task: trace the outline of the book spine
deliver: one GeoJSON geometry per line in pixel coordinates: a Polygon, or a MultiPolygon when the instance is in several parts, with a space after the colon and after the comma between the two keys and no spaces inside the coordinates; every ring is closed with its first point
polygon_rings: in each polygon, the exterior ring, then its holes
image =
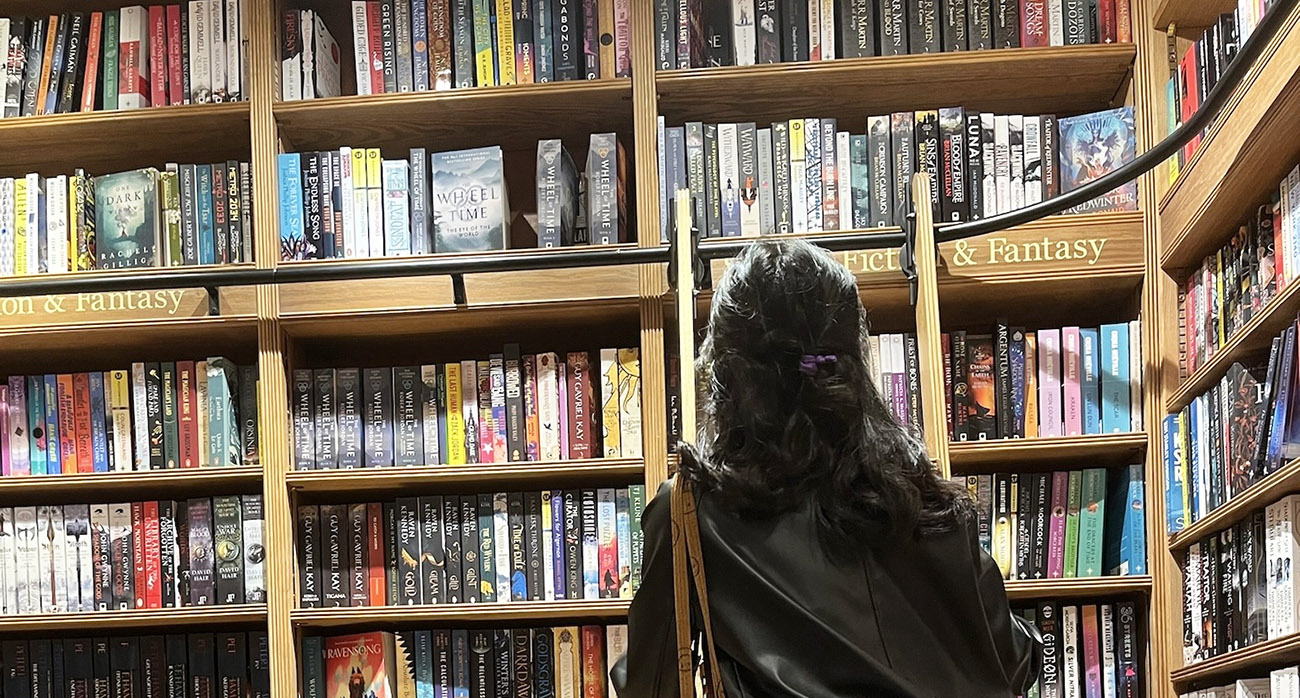
{"type": "Polygon", "coordinates": [[[299,605],[305,608],[318,608],[322,606],[321,577],[321,537],[320,520],[321,512],[319,506],[298,506],[297,511],[297,529],[296,533],[299,605]]]}

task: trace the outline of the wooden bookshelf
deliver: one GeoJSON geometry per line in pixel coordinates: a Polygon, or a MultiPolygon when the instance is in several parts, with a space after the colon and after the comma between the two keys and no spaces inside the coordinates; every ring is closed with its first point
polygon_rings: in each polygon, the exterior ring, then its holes
{"type": "Polygon", "coordinates": [[[1253,512],[1262,510],[1275,501],[1300,489],[1300,460],[1294,460],[1251,486],[1211,512],[1205,517],[1188,526],[1181,531],[1169,537],[1169,548],[1173,551],[1180,551],[1207,536],[1231,526],[1253,512]]]}
{"type": "Polygon", "coordinates": [[[541,621],[565,621],[576,620],[617,622],[626,617],[630,602],[626,599],[604,600],[497,603],[298,609],[290,613],[293,625],[305,629],[326,629],[350,626],[384,626],[402,624],[415,624],[498,623],[508,626],[515,623],[531,624],[541,621]]]}
{"type": "MultiPolygon", "coordinates": [[[[1162,29],[1172,23],[1180,27],[1202,28],[1211,26],[1223,12],[1231,12],[1236,9],[1236,3],[1229,0],[1158,0],[1155,4],[1152,26],[1162,29]]],[[[1140,18],[1135,17],[1133,21],[1138,22],[1140,18]]]]}
{"type": "Polygon", "coordinates": [[[1300,634],[1292,634],[1251,646],[1183,667],[1172,672],[1170,678],[1178,686],[1195,685],[1210,685],[1214,682],[1227,682],[1238,677],[1248,677],[1266,673],[1270,669],[1295,663],[1300,649],[1300,634]]]}
{"type": "Polygon", "coordinates": [[[1237,227],[1255,212],[1252,204],[1265,203],[1277,189],[1280,181],[1300,159],[1300,146],[1293,137],[1290,116],[1300,109],[1300,67],[1293,58],[1300,54],[1300,10],[1288,18],[1282,36],[1265,50],[1264,59],[1252,69],[1244,86],[1232,95],[1225,115],[1211,126],[1199,149],[1159,204],[1161,235],[1160,265],[1166,270],[1185,270],[1197,266],[1209,254],[1217,250],[1237,227]]]}
{"type": "Polygon", "coordinates": [[[190,607],[175,609],[126,610],[53,614],[7,615],[0,617],[0,634],[99,632],[109,629],[113,632],[124,631],[141,632],[151,629],[170,631],[179,627],[200,628],[264,624],[267,616],[266,606],[262,604],[244,604],[246,605],[190,607]]]}
{"type": "Polygon", "coordinates": [[[957,442],[949,444],[950,462],[955,473],[1000,472],[1030,468],[1049,468],[1070,464],[1085,464],[1088,468],[1103,465],[1125,465],[1141,461],[1147,446],[1147,432],[1130,432],[1117,434],[957,442]]]}
{"type": "Polygon", "coordinates": [[[237,466],[127,472],[85,473],[0,478],[0,503],[8,504],[17,503],[107,502],[111,499],[144,499],[183,498],[197,494],[234,494],[261,491],[262,468],[258,466],[237,466]]]}
{"type": "Polygon", "coordinates": [[[544,489],[597,483],[632,482],[643,477],[644,463],[641,459],[625,458],[476,465],[467,465],[296,471],[287,474],[286,483],[291,490],[304,493],[343,494],[362,496],[386,495],[418,489],[422,491],[443,487],[462,487],[476,484],[495,487],[526,488],[537,485],[544,489]]]}
{"type": "Polygon", "coordinates": [[[1111,599],[1127,596],[1148,595],[1152,588],[1152,577],[1148,575],[1126,576],[1087,578],[1032,580],[1010,580],[1005,583],[1008,597],[1013,603],[1033,600],[1056,599],[1078,600],[1100,598],[1111,599]]]}
{"type": "Polygon", "coordinates": [[[1065,115],[1106,109],[1122,101],[1136,52],[1132,44],[1100,45],[978,51],[684,70],[660,71],[655,76],[659,110],[673,126],[689,120],[733,120],[761,122],[805,116],[834,116],[852,124],[854,131],[863,128],[867,116],[898,111],[956,106],[1003,113],[1053,113],[1065,115]],[[1070,80],[1059,79],[1063,71],[1072,75],[1070,80]]]}

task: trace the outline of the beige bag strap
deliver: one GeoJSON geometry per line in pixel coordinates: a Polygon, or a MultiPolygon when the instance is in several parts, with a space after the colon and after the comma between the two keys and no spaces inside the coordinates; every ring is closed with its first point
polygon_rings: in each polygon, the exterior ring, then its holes
{"type": "Polygon", "coordinates": [[[695,498],[690,484],[680,473],[673,481],[671,502],[673,545],[675,613],[678,651],[679,689],[681,698],[695,695],[694,671],[691,644],[689,585],[693,583],[701,608],[706,653],[703,669],[704,694],[712,698],[726,698],[719,676],[719,667],[711,629],[707,586],[705,580],[695,498]]]}

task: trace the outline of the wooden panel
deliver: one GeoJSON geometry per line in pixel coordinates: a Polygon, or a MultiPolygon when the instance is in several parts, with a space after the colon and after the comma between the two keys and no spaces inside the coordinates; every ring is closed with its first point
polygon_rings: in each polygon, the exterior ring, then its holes
{"type": "MultiPolygon", "coordinates": [[[[1184,28],[1199,30],[1213,24],[1222,13],[1233,12],[1238,5],[1234,0],[1159,0],[1155,4],[1152,25],[1156,28],[1162,30],[1171,24],[1184,28]]],[[[1134,20],[1138,22],[1142,21],[1141,17],[1134,15],[1134,20]]]]}
{"type": "Polygon", "coordinates": [[[358,497],[378,499],[402,493],[475,492],[474,487],[509,488],[523,490],[566,487],[626,485],[641,480],[643,460],[629,458],[520,463],[497,465],[468,465],[297,471],[289,472],[284,479],[289,489],[297,492],[323,495],[344,494],[356,501],[358,497]]]}
{"type": "Polygon", "coordinates": [[[7,506],[46,504],[97,502],[121,499],[183,499],[199,495],[252,493],[261,491],[262,470],[258,465],[222,468],[200,468],[131,472],[92,473],[0,478],[0,502],[7,506]]]}
{"type": "MultiPolygon", "coordinates": [[[[11,328],[39,326],[70,325],[85,326],[100,323],[115,323],[205,317],[209,312],[207,291],[197,289],[169,289],[146,291],[117,291],[39,296],[0,297],[0,331],[11,328]]],[[[252,317],[256,314],[255,295],[251,287],[227,287],[219,290],[221,317],[252,317]]],[[[171,269],[158,269],[159,274],[176,273],[171,269]]],[[[78,279],[93,272],[79,272],[78,279]]]]}
{"type": "Polygon", "coordinates": [[[1092,467],[1125,465],[1140,462],[1147,445],[1147,434],[1142,432],[1092,436],[1083,436],[960,442],[950,443],[949,450],[953,471],[957,474],[1040,471],[1056,469],[1067,465],[1092,467]]]}
{"type": "MultiPolygon", "coordinates": [[[[911,192],[913,206],[917,209],[915,242],[916,246],[915,264],[918,283],[916,314],[921,394],[937,397],[944,395],[944,361],[942,349],[934,229],[931,208],[925,203],[931,200],[931,182],[928,176],[918,174],[913,177],[911,192]]],[[[929,455],[938,465],[941,474],[946,478],[951,474],[948,448],[946,408],[943,399],[927,399],[922,401],[922,426],[929,455]]]]}
{"type": "Polygon", "coordinates": [[[1047,218],[1003,232],[940,244],[940,284],[967,277],[983,282],[999,280],[1032,278],[1048,285],[1051,279],[1093,275],[1119,269],[1136,270],[1140,275],[1144,263],[1143,218],[1140,212],[1113,213],[1059,216],[1047,218]]]}
{"type": "Polygon", "coordinates": [[[1294,139],[1293,118],[1300,106],[1300,7],[1285,22],[1279,37],[1266,49],[1241,86],[1230,99],[1224,115],[1211,128],[1199,150],[1160,204],[1161,235],[1163,242],[1161,265],[1168,270],[1191,268],[1223,244],[1259,203],[1267,201],[1277,190],[1280,179],[1293,168],[1300,157],[1300,140],[1294,139]]]}
{"type": "Polygon", "coordinates": [[[1294,460],[1237,495],[1199,520],[1169,538],[1169,549],[1173,551],[1181,550],[1213,533],[1223,530],[1257,511],[1261,510],[1285,496],[1300,490],[1300,460],[1294,460]]]}
{"type": "Polygon", "coordinates": [[[265,605],[238,605],[183,608],[23,615],[6,615],[0,618],[0,634],[23,635],[30,633],[48,633],[52,634],[102,632],[109,628],[114,632],[126,629],[139,630],[154,628],[161,630],[170,630],[178,627],[245,626],[265,623],[267,615],[265,605]]]}
{"type": "Polygon", "coordinates": [[[187,319],[107,323],[80,325],[56,325],[0,330],[0,346],[4,347],[0,364],[6,372],[21,373],[103,370],[126,366],[135,361],[162,361],[223,355],[238,363],[254,363],[257,348],[255,320],[248,318],[185,318],[187,319]]]}
{"type": "Polygon", "coordinates": [[[1150,592],[1152,585],[1152,576],[1116,576],[1110,577],[1039,580],[1010,580],[1005,583],[1008,597],[1013,603],[1034,600],[1073,600],[1099,598],[1113,599],[1117,597],[1144,595],[1150,592]]]}
{"type": "Polygon", "coordinates": [[[1238,677],[1266,674],[1268,670],[1288,666],[1294,666],[1300,654],[1300,634],[1291,634],[1184,667],[1171,672],[1171,679],[1178,688],[1183,690],[1196,687],[1222,685],[1238,677]]]}
{"type": "Polygon", "coordinates": [[[384,627],[401,624],[447,625],[471,623],[490,623],[509,624],[576,620],[593,621],[615,621],[625,617],[630,603],[627,599],[626,600],[518,602],[504,603],[458,604],[407,606],[300,609],[293,612],[291,618],[295,626],[311,629],[347,626],[384,627]]]}
{"type": "Polygon", "coordinates": [[[385,148],[400,153],[416,145],[437,151],[499,144],[508,149],[535,148],[538,138],[565,138],[585,142],[591,133],[614,131],[626,134],[632,133],[631,84],[627,79],[565,82],[461,90],[344,97],[276,103],[273,111],[283,133],[297,150],[323,150],[348,145],[385,148]]]}
{"type": "Polygon", "coordinates": [[[1136,52],[1132,45],[1101,45],[979,51],[700,69],[658,73],[659,111],[672,126],[691,120],[727,121],[734,120],[765,122],[802,116],[835,117],[842,120],[841,127],[861,131],[868,115],[960,105],[970,109],[1008,113],[1052,113],[1063,115],[1099,110],[1115,105],[1117,94],[1121,100],[1136,52]]]}
{"type": "Polygon", "coordinates": [[[0,143],[4,144],[4,157],[0,164],[0,177],[14,177],[37,171],[47,175],[59,172],[71,173],[78,166],[94,176],[143,167],[162,168],[166,162],[211,162],[249,158],[249,103],[223,103],[11,118],[0,120],[0,143]]]}

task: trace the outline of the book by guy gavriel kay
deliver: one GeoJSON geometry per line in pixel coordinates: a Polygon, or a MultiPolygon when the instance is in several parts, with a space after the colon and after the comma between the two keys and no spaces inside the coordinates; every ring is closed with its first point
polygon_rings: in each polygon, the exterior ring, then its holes
{"type": "Polygon", "coordinates": [[[394,634],[383,632],[364,633],[326,638],[325,643],[326,698],[396,698],[394,634]]]}
{"type": "MultiPolygon", "coordinates": [[[[1134,108],[1128,106],[1076,117],[1059,118],[1061,189],[1062,193],[1069,192],[1105,175],[1132,161],[1135,156],[1134,108]]],[[[1137,210],[1137,183],[1132,181],[1093,200],[1069,209],[1068,213],[1084,213],[1137,210]]]]}
{"type": "Polygon", "coordinates": [[[102,269],[116,269],[158,266],[160,223],[157,192],[158,170],[151,168],[144,168],[101,177],[96,179],[95,198],[98,267],[102,269]]]}
{"type": "Polygon", "coordinates": [[[434,250],[439,253],[502,250],[508,247],[510,214],[503,168],[503,155],[500,146],[488,147],[434,154],[431,158],[434,232],[434,250]]]}

